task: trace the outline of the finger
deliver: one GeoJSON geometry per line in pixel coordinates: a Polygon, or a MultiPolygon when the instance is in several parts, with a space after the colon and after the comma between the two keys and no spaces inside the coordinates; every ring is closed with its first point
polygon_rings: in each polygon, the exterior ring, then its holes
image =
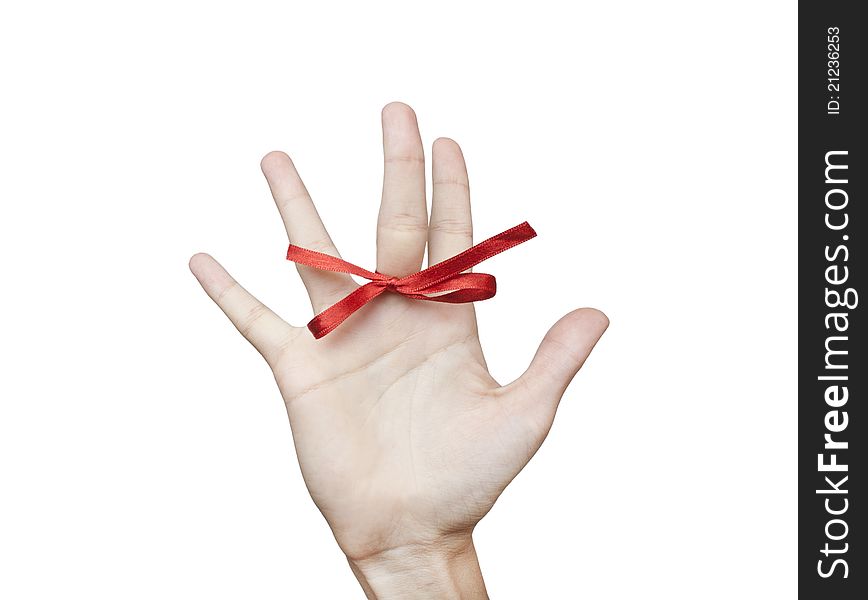
{"type": "Polygon", "coordinates": [[[269,364],[273,364],[285,346],[300,330],[289,325],[237,283],[214,258],[204,253],[193,255],[189,263],[190,269],[205,291],[226,315],[239,331],[263,356],[269,364]]]}
{"type": "Polygon", "coordinates": [[[439,138],[433,143],[432,156],[432,177],[433,191],[431,215],[428,231],[428,266],[441,262],[458,254],[472,246],[472,226],[469,184],[465,162],[461,149],[457,143],[447,138],[439,138]]]}
{"type": "MultiPolygon", "coordinates": [[[[268,154],[261,160],[261,167],[283,221],[290,243],[312,250],[338,257],[340,256],[323,224],[311,199],[289,156],[282,152],[274,152],[268,154]]],[[[308,292],[313,308],[317,312],[339,300],[357,287],[349,275],[319,270],[303,265],[297,265],[298,271],[308,292]]]]}
{"type": "Polygon", "coordinates": [[[424,153],[415,113],[405,104],[394,102],[387,105],[382,112],[384,159],[384,179],[377,233],[377,271],[400,278],[413,273],[420,269],[427,239],[427,211],[425,197],[424,153]]]}
{"type": "Polygon", "coordinates": [[[608,326],[609,322],[605,314],[597,310],[589,308],[582,308],[574,311],[561,318],[546,334],[530,365],[523,375],[504,390],[515,392],[519,402],[532,409],[542,410],[550,423],[560,398],[575,375],[581,367],[608,326]]]}

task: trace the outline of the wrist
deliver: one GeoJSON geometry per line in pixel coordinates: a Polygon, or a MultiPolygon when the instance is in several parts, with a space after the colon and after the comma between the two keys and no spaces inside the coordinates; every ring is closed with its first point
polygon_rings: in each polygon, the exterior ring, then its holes
{"type": "Polygon", "coordinates": [[[471,599],[488,599],[477,557],[471,536],[467,535],[447,538],[434,544],[414,544],[385,550],[371,556],[359,559],[348,558],[351,567],[369,599],[375,600],[440,598],[471,599]]]}

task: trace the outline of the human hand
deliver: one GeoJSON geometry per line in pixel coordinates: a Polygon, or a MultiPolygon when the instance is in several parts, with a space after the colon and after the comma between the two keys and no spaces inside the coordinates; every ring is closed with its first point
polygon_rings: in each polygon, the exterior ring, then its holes
{"type": "MultiPolygon", "coordinates": [[[[479,341],[473,305],[424,302],[386,293],[362,308],[328,336],[316,341],[306,328],[290,326],[236,283],[212,257],[197,253],[189,266],[207,293],[269,363],[285,402],[302,473],[310,492],[369,597],[486,597],[470,535],[477,522],[488,512],[499,495],[536,452],[549,431],[561,395],[609,324],[605,315],[594,309],[579,309],[564,316],[549,330],[525,374],[503,387],[489,374],[479,341]]],[[[425,195],[425,159],[415,115],[408,106],[394,102],[383,109],[384,181],[377,231],[377,271],[400,278],[419,270],[427,243],[430,265],[440,262],[472,246],[469,188],[463,156],[456,142],[440,137],[433,145],[433,198],[429,224],[425,195]]],[[[289,156],[272,151],[260,163],[293,245],[339,256],[289,156]]],[[[320,312],[359,286],[348,275],[297,266],[316,312],[320,312]]]]}

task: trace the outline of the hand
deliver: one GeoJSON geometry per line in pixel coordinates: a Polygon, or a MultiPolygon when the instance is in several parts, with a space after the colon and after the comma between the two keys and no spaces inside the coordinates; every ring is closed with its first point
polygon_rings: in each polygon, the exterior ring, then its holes
{"type": "MultiPolygon", "coordinates": [[[[285,402],[304,481],[369,597],[486,597],[470,535],[507,485],[536,452],[549,431],[561,395],[609,324],[605,315],[595,309],[579,309],[564,316],[549,330],[525,374],[503,387],[490,376],[479,342],[473,304],[454,305],[412,300],[388,292],[366,305],[325,338],[316,341],[305,327],[292,327],[249,294],[210,256],[198,253],[190,260],[190,268],[208,294],[269,363],[285,402]]],[[[430,265],[446,259],[473,245],[468,179],[462,153],[456,142],[440,137],[433,145],[433,198],[429,224],[425,195],[425,159],[415,115],[409,106],[394,102],[383,109],[384,181],[377,231],[377,271],[400,278],[419,270],[427,243],[430,265]]],[[[339,256],[289,156],[272,151],[260,163],[292,244],[339,256]]],[[[322,311],[358,286],[349,276],[297,266],[316,312],[322,311]]]]}

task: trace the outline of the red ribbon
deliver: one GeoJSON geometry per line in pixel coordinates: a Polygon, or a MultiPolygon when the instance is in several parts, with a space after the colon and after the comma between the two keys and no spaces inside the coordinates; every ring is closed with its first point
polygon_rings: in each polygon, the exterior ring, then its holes
{"type": "Polygon", "coordinates": [[[462,273],[477,264],[536,236],[536,232],[525,222],[484,241],[453,257],[406,277],[398,278],[375,272],[371,272],[336,257],[292,245],[288,247],[287,260],[322,270],[353,274],[370,280],[312,319],[307,325],[317,340],[333,330],[354,312],[383,292],[391,291],[412,299],[452,303],[463,303],[483,300],[493,297],[496,292],[496,281],[493,275],[478,273],[462,273]]]}

